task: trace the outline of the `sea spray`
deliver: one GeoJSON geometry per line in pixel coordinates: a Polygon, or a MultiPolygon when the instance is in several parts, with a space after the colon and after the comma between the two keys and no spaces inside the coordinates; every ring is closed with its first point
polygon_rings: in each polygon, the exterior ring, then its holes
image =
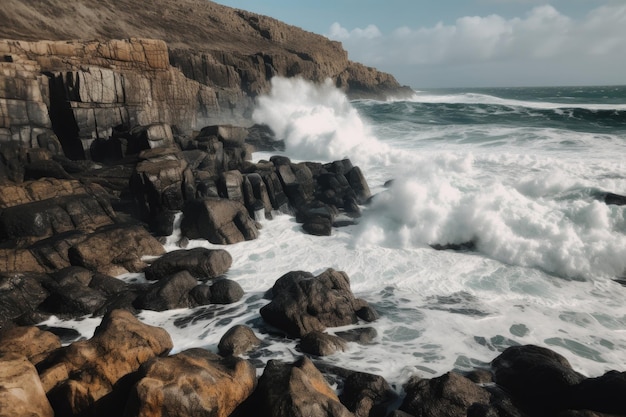
{"type": "Polygon", "coordinates": [[[274,77],[271,82],[272,87],[269,94],[258,98],[253,118],[256,122],[268,125],[275,133],[276,137],[285,141],[286,153],[291,157],[302,160],[327,161],[350,158],[357,164],[389,164],[390,149],[374,137],[355,109],[342,91],[334,87],[330,79],[319,85],[297,78],[274,77]]]}

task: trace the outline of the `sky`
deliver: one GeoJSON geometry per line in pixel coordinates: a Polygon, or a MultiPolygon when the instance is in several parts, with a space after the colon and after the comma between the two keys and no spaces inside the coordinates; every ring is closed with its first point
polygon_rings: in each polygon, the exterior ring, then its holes
{"type": "Polygon", "coordinates": [[[216,0],[221,4],[269,16],[341,42],[348,53],[350,59],[392,74],[403,84],[416,88],[602,85],[626,85],[626,0],[367,0],[322,0],[301,2],[292,0],[216,0]]]}

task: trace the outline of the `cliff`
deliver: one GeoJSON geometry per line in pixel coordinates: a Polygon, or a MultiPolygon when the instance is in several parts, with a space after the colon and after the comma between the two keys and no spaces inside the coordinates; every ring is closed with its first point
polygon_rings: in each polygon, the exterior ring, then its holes
{"type": "Polygon", "coordinates": [[[206,125],[220,123],[244,124],[257,95],[266,91],[273,76],[299,76],[316,82],[329,78],[352,97],[380,97],[409,93],[392,76],[350,61],[341,44],[270,18],[223,6],[204,0],[155,0],[137,7],[136,2],[128,0],[79,0],[68,2],[53,0],[4,0],[0,15],[0,63],[0,141],[18,142],[28,147],[45,147],[54,151],[61,151],[73,159],[88,157],[94,141],[108,139],[116,128],[163,123],[171,125],[177,132],[188,134],[206,125]],[[53,138],[52,132],[58,136],[60,144],[53,138]]]}

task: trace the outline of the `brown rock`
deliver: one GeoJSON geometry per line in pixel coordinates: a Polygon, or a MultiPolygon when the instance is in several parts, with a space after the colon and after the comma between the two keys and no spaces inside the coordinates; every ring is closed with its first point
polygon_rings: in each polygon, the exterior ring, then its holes
{"type": "Polygon", "coordinates": [[[201,280],[207,280],[216,278],[227,272],[232,263],[232,257],[226,250],[220,249],[195,248],[188,250],[179,250],[166,253],[158,259],[151,263],[149,267],[144,270],[147,280],[158,280],[168,275],[184,270],[188,271],[195,278],[201,280]]]}
{"type": "Polygon", "coordinates": [[[405,388],[406,396],[400,409],[418,417],[436,416],[457,417],[464,417],[468,415],[468,410],[477,404],[489,405],[490,397],[489,392],[461,375],[451,372],[432,379],[417,379],[410,381],[405,388]]]}
{"type": "Polygon", "coordinates": [[[25,357],[15,353],[9,353],[7,354],[0,354],[0,415],[4,416],[19,417],[30,417],[34,416],[43,417],[53,417],[55,414],[47,398],[36,370],[33,364],[25,357]]]}
{"type": "Polygon", "coordinates": [[[125,416],[138,416],[153,417],[170,416],[175,417],[204,416],[227,417],[251,394],[256,385],[256,371],[249,362],[233,357],[223,358],[204,349],[197,348],[187,350],[169,357],[155,358],[141,366],[140,379],[133,389],[125,412],[125,416]]]}
{"type": "Polygon", "coordinates": [[[49,292],[43,287],[42,283],[49,279],[46,274],[12,272],[14,273],[0,273],[0,328],[4,328],[21,315],[28,314],[36,310],[41,303],[49,296],[49,292]]]}
{"type": "Polygon", "coordinates": [[[219,341],[218,348],[220,355],[225,356],[230,356],[232,355],[237,356],[248,351],[252,348],[259,345],[261,341],[254,333],[250,327],[242,325],[237,325],[230,328],[219,341]]]}
{"type": "Polygon", "coordinates": [[[347,349],[347,345],[346,341],[337,336],[331,335],[318,331],[312,331],[302,336],[300,344],[300,347],[303,352],[319,356],[326,356],[331,355],[340,351],[344,351],[347,349]]]}
{"type": "Polygon", "coordinates": [[[171,338],[165,330],[143,324],[130,313],[123,310],[115,310],[104,317],[91,339],[77,342],[58,350],[39,365],[41,380],[57,415],[73,415],[87,412],[98,400],[111,393],[115,384],[123,377],[139,369],[140,365],[154,357],[167,354],[173,346],[171,338]]]}
{"type": "Polygon", "coordinates": [[[292,364],[286,364],[276,360],[269,361],[260,380],[257,390],[265,415],[276,417],[307,416],[312,417],[345,417],[354,416],[340,402],[337,396],[311,361],[305,357],[292,364]]]}
{"type": "MultiPolygon", "coordinates": [[[[260,310],[261,315],[268,323],[281,329],[294,336],[301,336],[313,331],[323,331],[328,327],[336,327],[356,323],[362,310],[368,308],[367,303],[361,299],[356,299],[350,289],[350,282],[348,276],[343,272],[329,269],[315,278],[309,273],[298,271],[290,272],[278,279],[271,291],[273,295],[272,301],[260,310]]],[[[374,318],[373,315],[363,316],[374,318]]]]}
{"type": "Polygon", "coordinates": [[[201,200],[187,202],[183,210],[183,219],[181,225],[181,229],[184,235],[191,239],[203,238],[214,244],[231,244],[258,238],[258,228],[256,224],[250,217],[244,206],[239,202],[216,198],[206,198],[201,200]]]}
{"type": "Polygon", "coordinates": [[[141,258],[145,256],[158,256],[165,253],[163,246],[141,226],[131,225],[114,225],[107,228],[103,228],[88,236],[82,241],[71,247],[68,252],[69,257],[72,264],[113,276],[128,272],[141,272],[147,265],[141,258]]]}
{"type": "Polygon", "coordinates": [[[48,331],[43,331],[38,328],[34,327],[17,327],[4,331],[0,335],[0,355],[4,355],[10,353],[14,353],[26,356],[29,361],[35,365],[45,358],[47,354],[62,346],[59,337],[48,331]]]}

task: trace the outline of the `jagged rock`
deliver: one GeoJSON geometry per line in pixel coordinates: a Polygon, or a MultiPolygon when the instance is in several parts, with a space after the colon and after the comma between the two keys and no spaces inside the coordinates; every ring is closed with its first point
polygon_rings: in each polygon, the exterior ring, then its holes
{"type": "Polygon", "coordinates": [[[25,356],[29,361],[35,365],[45,358],[49,353],[62,346],[59,337],[50,332],[41,330],[33,326],[19,326],[0,332],[0,355],[5,355],[9,353],[13,353],[25,356]]]}
{"type": "Polygon", "coordinates": [[[163,212],[182,210],[185,201],[195,197],[195,188],[193,175],[182,153],[177,148],[159,148],[141,152],[140,157],[142,161],[138,163],[130,182],[130,190],[135,200],[140,214],[144,220],[149,221],[163,212]]]}
{"type": "Polygon", "coordinates": [[[115,223],[113,211],[106,201],[99,200],[89,195],[75,195],[55,198],[6,208],[0,212],[0,238],[8,239],[25,238],[34,238],[41,239],[55,234],[74,230],[93,231],[102,226],[115,223]]]}
{"type": "Polygon", "coordinates": [[[140,272],[147,266],[141,258],[145,256],[158,256],[165,253],[163,246],[141,226],[133,225],[113,225],[112,227],[104,228],[88,236],[82,241],[69,249],[68,255],[73,265],[81,266],[91,270],[110,275],[118,275],[128,272],[140,272]]]}
{"type": "Polygon", "coordinates": [[[115,384],[123,377],[139,369],[140,365],[154,357],[167,354],[173,346],[171,338],[165,330],[143,324],[130,313],[123,310],[116,310],[104,317],[91,339],[77,342],[56,351],[38,365],[42,383],[57,415],[77,415],[89,412],[98,400],[111,393],[115,384]]]}
{"type": "Polygon", "coordinates": [[[259,381],[256,394],[259,398],[261,409],[266,416],[281,417],[301,416],[318,417],[347,417],[354,416],[340,402],[337,396],[311,361],[305,357],[292,364],[286,364],[276,360],[270,360],[267,365],[259,381]]]}
{"type": "Polygon", "coordinates": [[[22,315],[35,311],[42,302],[48,297],[49,293],[41,283],[50,278],[44,274],[12,272],[0,273],[0,328],[4,328],[17,318],[22,315]]]}
{"type": "Polygon", "coordinates": [[[223,335],[218,344],[219,355],[228,356],[232,355],[237,356],[247,352],[261,343],[261,341],[250,327],[242,325],[237,325],[232,327],[223,335]]]}
{"type": "Polygon", "coordinates": [[[99,291],[77,283],[73,283],[60,286],[56,288],[40,307],[41,310],[57,315],[68,315],[72,317],[77,317],[94,313],[100,309],[107,301],[107,296],[99,291]]]}
{"type": "Polygon", "coordinates": [[[386,415],[386,410],[389,403],[395,400],[397,396],[384,378],[378,375],[360,372],[352,372],[344,381],[344,387],[340,398],[343,404],[358,417],[381,416],[386,415]]]}
{"type": "Polygon", "coordinates": [[[312,277],[309,273],[291,272],[286,274],[277,280],[272,289],[272,301],[260,310],[262,318],[272,325],[294,336],[301,336],[313,331],[323,331],[328,327],[334,327],[357,323],[358,319],[357,312],[368,307],[367,302],[355,298],[350,289],[349,277],[343,272],[328,269],[317,277],[312,277]]]}
{"type": "Polygon", "coordinates": [[[215,137],[227,147],[235,148],[238,147],[243,147],[245,140],[248,136],[248,129],[243,127],[228,125],[213,125],[204,127],[200,132],[198,136],[201,137],[215,137]]]}
{"type": "Polygon", "coordinates": [[[230,304],[238,301],[244,296],[244,292],[241,286],[235,281],[228,279],[221,279],[216,281],[211,287],[211,303],[218,304],[230,304]]]}
{"type": "Polygon", "coordinates": [[[519,403],[521,408],[532,414],[549,414],[568,409],[572,387],[583,381],[584,377],[572,369],[567,359],[557,353],[546,348],[530,345],[509,347],[491,362],[494,373],[494,381],[509,392],[514,399],[519,403]]]}
{"type": "Polygon", "coordinates": [[[212,243],[219,244],[231,244],[258,238],[258,229],[256,224],[250,217],[244,206],[240,203],[224,199],[214,198],[204,198],[206,199],[187,202],[183,210],[183,219],[181,223],[181,232],[190,239],[205,239],[212,243]]]}
{"type": "Polygon", "coordinates": [[[187,271],[183,270],[174,274],[161,279],[152,285],[148,292],[138,298],[135,304],[136,308],[158,311],[162,311],[181,308],[188,308],[195,304],[190,296],[190,292],[197,284],[197,280],[187,271]]]}
{"type": "Polygon", "coordinates": [[[437,416],[462,417],[469,415],[468,410],[478,404],[489,406],[490,396],[488,391],[462,376],[453,372],[449,372],[439,377],[431,379],[413,379],[405,386],[406,396],[400,408],[402,410],[417,417],[437,416]]]}
{"type": "Polygon", "coordinates": [[[621,195],[613,193],[605,193],[604,196],[604,200],[605,204],[610,205],[617,205],[619,206],[626,205],[626,196],[621,195]]]}
{"type": "Polygon", "coordinates": [[[158,259],[153,262],[144,270],[146,279],[151,280],[158,280],[172,274],[183,270],[187,271],[195,278],[199,280],[207,280],[216,278],[227,272],[232,263],[232,257],[226,250],[220,249],[209,249],[200,247],[187,250],[178,250],[166,253],[158,259]]]}
{"type": "Polygon", "coordinates": [[[347,345],[346,341],[339,337],[331,335],[318,331],[313,331],[301,336],[300,349],[306,353],[318,356],[326,356],[331,355],[340,351],[344,351],[347,349],[347,345]]]}
{"type": "Polygon", "coordinates": [[[0,415],[4,416],[19,417],[30,417],[34,416],[43,417],[53,417],[55,414],[47,398],[36,370],[33,364],[25,357],[16,353],[9,353],[7,354],[0,354],[0,415]]]}
{"type": "MultiPolygon", "coordinates": [[[[251,173],[244,176],[250,185],[253,198],[246,202],[247,207],[253,206],[255,209],[258,207],[263,209],[265,218],[271,219],[272,205],[266,186],[260,174],[256,173],[251,173]]],[[[254,220],[260,220],[259,218],[254,220]]]]}
{"type": "Polygon", "coordinates": [[[371,327],[363,327],[344,331],[336,332],[335,334],[345,340],[349,342],[355,342],[361,344],[369,344],[373,342],[376,338],[378,334],[375,328],[371,327]]]}
{"type": "Polygon", "coordinates": [[[133,388],[124,415],[133,416],[138,415],[147,417],[158,416],[203,416],[228,417],[252,392],[256,385],[256,372],[253,366],[247,361],[234,357],[223,358],[204,349],[195,348],[164,358],[155,358],[142,365],[139,372],[140,380],[133,388]]]}

